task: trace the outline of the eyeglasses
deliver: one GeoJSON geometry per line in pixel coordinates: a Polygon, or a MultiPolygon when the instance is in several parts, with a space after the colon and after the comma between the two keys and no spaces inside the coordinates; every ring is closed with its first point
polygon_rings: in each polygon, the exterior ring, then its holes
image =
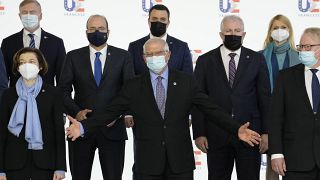
{"type": "Polygon", "coordinates": [[[109,30],[107,28],[103,27],[97,27],[99,28],[93,27],[88,28],[87,30],[89,33],[94,32],[97,30],[101,32],[106,32],[109,30]]]}
{"type": "Polygon", "coordinates": [[[320,44],[312,44],[314,45],[309,44],[305,44],[305,45],[300,44],[295,46],[298,48],[296,49],[300,51],[304,49],[304,50],[309,51],[310,51],[313,46],[320,46],[320,44]]]}
{"type": "Polygon", "coordinates": [[[164,54],[168,51],[156,51],[158,52],[148,53],[144,53],[145,58],[146,57],[150,57],[155,56],[166,55],[164,54]]]}

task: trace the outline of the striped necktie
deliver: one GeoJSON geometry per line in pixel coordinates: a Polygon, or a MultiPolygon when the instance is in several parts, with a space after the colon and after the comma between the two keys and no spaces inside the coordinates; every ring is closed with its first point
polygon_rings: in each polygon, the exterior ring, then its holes
{"type": "Polygon", "coordinates": [[[27,35],[30,37],[30,41],[29,46],[31,48],[35,48],[35,45],[34,34],[30,33],[27,35]]]}
{"type": "Polygon", "coordinates": [[[160,76],[157,77],[156,92],[156,100],[158,108],[161,114],[162,118],[164,118],[165,108],[165,89],[162,83],[162,79],[164,79],[160,76]]]}
{"type": "Polygon", "coordinates": [[[229,62],[229,81],[230,87],[233,87],[234,80],[236,71],[235,59],[234,58],[236,55],[236,53],[230,53],[229,55],[231,58],[229,62]]]}

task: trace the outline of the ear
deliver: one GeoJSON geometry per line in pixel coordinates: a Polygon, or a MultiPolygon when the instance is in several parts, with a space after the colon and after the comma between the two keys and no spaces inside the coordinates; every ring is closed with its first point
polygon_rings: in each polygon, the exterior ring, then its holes
{"type": "Polygon", "coordinates": [[[242,42],[245,37],[246,33],[247,32],[243,32],[242,40],[242,42]]]}
{"type": "Polygon", "coordinates": [[[39,17],[39,21],[43,20],[42,19],[42,13],[40,13],[39,17]]]}
{"type": "Polygon", "coordinates": [[[168,22],[166,26],[167,30],[168,29],[170,22],[170,20],[168,20],[168,22]]]}
{"type": "Polygon", "coordinates": [[[148,20],[149,30],[151,28],[151,24],[150,19],[149,17],[148,19],[147,22],[148,20]]]}
{"type": "Polygon", "coordinates": [[[224,34],[221,32],[219,32],[220,37],[224,43],[224,38],[225,38],[224,34]]]}
{"type": "Polygon", "coordinates": [[[168,51],[165,56],[165,57],[167,64],[169,60],[171,55],[171,51],[168,51]]]}

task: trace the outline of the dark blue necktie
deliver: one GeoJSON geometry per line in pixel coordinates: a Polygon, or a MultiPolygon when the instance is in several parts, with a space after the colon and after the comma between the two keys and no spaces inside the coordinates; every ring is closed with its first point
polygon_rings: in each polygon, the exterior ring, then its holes
{"type": "Polygon", "coordinates": [[[31,48],[35,48],[35,45],[34,34],[30,33],[27,35],[30,37],[30,41],[29,46],[31,48]]]}
{"type": "Polygon", "coordinates": [[[102,73],[102,66],[99,56],[100,58],[101,52],[96,52],[95,55],[96,55],[94,63],[94,76],[97,86],[101,85],[100,84],[102,73]]]}
{"type": "Polygon", "coordinates": [[[229,82],[231,87],[233,87],[234,80],[236,71],[235,59],[234,58],[236,55],[236,53],[230,53],[229,55],[231,58],[229,62],[229,82]]]}
{"type": "Polygon", "coordinates": [[[320,99],[320,87],[318,78],[316,74],[318,71],[318,69],[310,69],[313,74],[312,79],[312,85],[311,83],[312,89],[312,95],[313,105],[313,109],[314,113],[317,113],[319,105],[320,99]]]}

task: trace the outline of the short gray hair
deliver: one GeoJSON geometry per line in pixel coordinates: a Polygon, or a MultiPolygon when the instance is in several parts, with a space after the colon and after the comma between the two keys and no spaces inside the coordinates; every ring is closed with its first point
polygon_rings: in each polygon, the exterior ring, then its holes
{"type": "Polygon", "coordinates": [[[169,52],[169,47],[166,41],[160,38],[156,37],[152,38],[149,38],[151,39],[147,40],[143,46],[143,52],[145,55],[146,51],[146,46],[153,43],[159,43],[163,45],[164,47],[164,49],[162,49],[166,52],[169,52]]]}
{"type": "Polygon", "coordinates": [[[316,27],[308,27],[310,28],[306,28],[303,33],[304,34],[309,34],[314,38],[318,40],[320,43],[320,28],[316,27]]]}
{"type": "Polygon", "coordinates": [[[88,29],[88,25],[89,21],[93,18],[99,17],[105,20],[107,30],[108,28],[109,30],[108,26],[108,22],[105,16],[98,14],[93,14],[95,15],[91,15],[88,19],[86,24],[86,28],[88,29]]]}
{"type": "Polygon", "coordinates": [[[242,19],[240,19],[242,18],[236,15],[228,15],[224,17],[221,22],[220,27],[220,31],[222,32],[224,28],[224,23],[227,21],[232,21],[239,22],[241,25],[242,30],[244,31],[244,23],[242,19]]]}

